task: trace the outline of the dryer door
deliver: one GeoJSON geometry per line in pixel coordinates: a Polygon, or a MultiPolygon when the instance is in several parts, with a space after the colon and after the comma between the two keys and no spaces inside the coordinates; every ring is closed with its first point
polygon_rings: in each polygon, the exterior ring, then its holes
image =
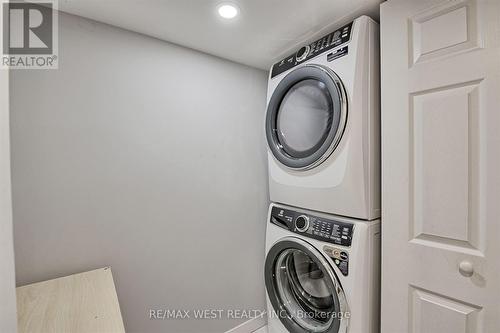
{"type": "Polygon", "coordinates": [[[283,78],[274,91],[268,105],[266,119],[266,135],[269,147],[274,156],[280,163],[289,168],[299,170],[305,170],[313,168],[323,162],[336,148],[343,134],[347,117],[347,100],[344,87],[340,79],[332,70],[320,65],[307,65],[294,70],[283,78]]]}
{"type": "Polygon", "coordinates": [[[343,333],[347,331],[349,314],[347,304],[343,290],[331,266],[319,251],[305,241],[295,237],[287,237],[277,242],[268,252],[265,265],[265,281],[269,299],[272,304],[274,312],[271,316],[278,317],[285,327],[292,333],[318,332],[335,333],[343,333]]]}

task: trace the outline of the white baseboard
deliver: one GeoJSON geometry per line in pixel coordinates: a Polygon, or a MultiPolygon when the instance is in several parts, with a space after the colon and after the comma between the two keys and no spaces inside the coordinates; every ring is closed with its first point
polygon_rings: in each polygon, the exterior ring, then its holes
{"type": "Polygon", "coordinates": [[[249,320],[225,332],[226,333],[251,333],[266,325],[267,323],[267,317],[265,313],[263,315],[249,320]]]}

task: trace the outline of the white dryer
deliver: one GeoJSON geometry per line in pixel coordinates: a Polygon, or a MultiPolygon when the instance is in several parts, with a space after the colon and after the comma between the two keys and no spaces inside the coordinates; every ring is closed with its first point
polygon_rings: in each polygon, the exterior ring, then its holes
{"type": "Polygon", "coordinates": [[[344,218],[271,203],[269,210],[266,237],[265,283],[267,291],[268,333],[307,333],[311,332],[334,333],[379,333],[380,247],[380,224],[378,220],[366,221],[344,218]]]}
{"type": "Polygon", "coordinates": [[[269,180],[271,201],[339,215],[371,220],[380,217],[380,144],[379,51],[378,24],[368,17],[363,16],[316,41],[303,47],[293,54],[275,64],[271,69],[268,84],[267,114],[265,127],[268,146],[269,180]]]}

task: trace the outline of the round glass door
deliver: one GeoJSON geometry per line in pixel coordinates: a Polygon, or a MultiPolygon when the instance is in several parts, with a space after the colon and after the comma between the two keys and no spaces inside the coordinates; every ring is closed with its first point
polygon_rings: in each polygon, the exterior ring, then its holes
{"type": "Polygon", "coordinates": [[[309,169],[323,162],[333,151],[339,142],[345,126],[347,109],[345,99],[345,92],[339,78],[331,71],[321,66],[309,65],[295,70],[289,74],[278,84],[268,105],[266,121],[266,135],[270,149],[277,160],[286,166],[295,169],[309,169]]]}
{"type": "Polygon", "coordinates": [[[341,324],[346,307],[344,294],[330,266],[318,251],[307,243],[298,239],[281,241],[271,248],[266,259],[266,286],[274,311],[273,315],[277,316],[290,332],[340,333],[345,326],[341,324]]]}
{"type": "Polygon", "coordinates": [[[302,157],[307,157],[317,150],[324,141],[332,125],[333,115],[333,105],[331,95],[323,82],[312,79],[307,79],[298,82],[291,87],[284,96],[277,112],[276,127],[277,136],[285,151],[289,156],[302,157]]]}

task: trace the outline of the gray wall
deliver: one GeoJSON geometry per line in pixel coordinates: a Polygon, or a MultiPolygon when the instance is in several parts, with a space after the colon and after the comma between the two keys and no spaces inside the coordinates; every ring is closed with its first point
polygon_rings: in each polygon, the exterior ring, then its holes
{"type": "Polygon", "coordinates": [[[265,105],[266,73],[247,67],[123,30],[62,13],[60,17],[60,70],[21,70],[11,73],[11,122],[15,250],[18,285],[57,277],[108,265],[112,267],[127,332],[222,332],[245,320],[175,320],[155,321],[148,318],[150,308],[175,309],[263,309],[265,298],[263,275],[265,220],[268,200],[265,147],[262,127],[265,105]]]}

